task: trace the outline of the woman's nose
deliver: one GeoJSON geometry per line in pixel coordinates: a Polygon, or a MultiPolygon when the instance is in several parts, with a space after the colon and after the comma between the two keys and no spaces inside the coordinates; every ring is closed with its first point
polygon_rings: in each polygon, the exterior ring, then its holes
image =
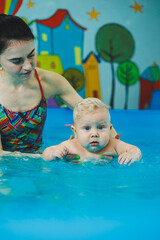
{"type": "Polygon", "coordinates": [[[26,59],[23,65],[23,69],[28,70],[30,70],[32,67],[32,65],[29,59],[26,59]]]}

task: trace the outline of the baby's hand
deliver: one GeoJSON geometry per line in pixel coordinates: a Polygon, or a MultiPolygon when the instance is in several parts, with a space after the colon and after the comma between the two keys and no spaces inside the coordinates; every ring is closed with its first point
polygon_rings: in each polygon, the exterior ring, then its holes
{"type": "Polygon", "coordinates": [[[118,158],[118,160],[119,164],[123,164],[124,162],[124,165],[127,165],[127,163],[129,167],[134,161],[137,161],[137,159],[133,153],[129,152],[125,152],[125,153],[120,154],[118,158]]]}
{"type": "Polygon", "coordinates": [[[43,153],[42,156],[44,160],[49,161],[55,160],[56,158],[63,159],[63,158],[68,152],[68,150],[66,146],[62,144],[55,146],[46,148],[43,153]]]}
{"type": "Polygon", "coordinates": [[[60,145],[56,147],[52,153],[54,158],[53,160],[57,158],[62,159],[63,159],[63,158],[68,152],[67,147],[64,145],[60,145]]]}

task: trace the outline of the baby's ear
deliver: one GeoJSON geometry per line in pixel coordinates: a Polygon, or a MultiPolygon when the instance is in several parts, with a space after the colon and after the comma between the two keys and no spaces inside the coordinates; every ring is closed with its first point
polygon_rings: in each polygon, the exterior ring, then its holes
{"type": "Polygon", "coordinates": [[[112,125],[111,123],[110,125],[110,130],[111,130],[113,126],[112,125]]]}
{"type": "Polygon", "coordinates": [[[71,125],[71,128],[74,134],[76,135],[76,129],[74,125],[71,125]]]}

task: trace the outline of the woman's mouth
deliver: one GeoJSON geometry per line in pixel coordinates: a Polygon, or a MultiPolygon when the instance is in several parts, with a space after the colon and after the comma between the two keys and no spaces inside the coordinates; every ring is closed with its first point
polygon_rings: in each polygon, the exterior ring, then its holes
{"type": "Polygon", "coordinates": [[[32,72],[32,70],[24,73],[22,73],[23,76],[27,76],[31,74],[32,72]]]}

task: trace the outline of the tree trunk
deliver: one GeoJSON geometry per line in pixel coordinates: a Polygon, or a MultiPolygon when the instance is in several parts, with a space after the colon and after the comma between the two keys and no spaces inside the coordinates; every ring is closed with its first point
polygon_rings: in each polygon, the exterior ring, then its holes
{"type": "Polygon", "coordinates": [[[113,62],[111,62],[111,66],[112,78],[112,90],[110,104],[111,108],[114,109],[114,99],[115,85],[115,78],[114,67],[113,62]]]}
{"type": "Polygon", "coordinates": [[[126,83],[126,89],[125,87],[126,90],[125,103],[124,109],[127,109],[128,107],[128,92],[129,88],[128,81],[126,83]]]}

